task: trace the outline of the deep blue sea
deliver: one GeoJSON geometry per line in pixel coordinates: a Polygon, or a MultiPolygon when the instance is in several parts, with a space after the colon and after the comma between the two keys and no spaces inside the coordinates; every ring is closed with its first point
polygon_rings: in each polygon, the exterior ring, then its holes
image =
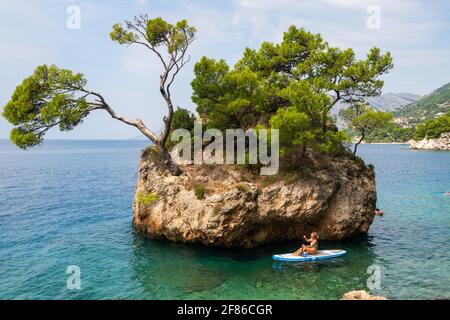
{"type": "Polygon", "coordinates": [[[376,167],[379,207],[385,210],[385,216],[375,220],[367,237],[341,243],[321,243],[321,247],[347,249],[347,257],[326,262],[302,264],[279,264],[272,261],[271,254],[292,251],[298,245],[294,243],[278,244],[251,250],[225,250],[151,241],[135,232],[132,227],[132,202],[140,150],[146,146],[144,141],[47,141],[43,147],[21,152],[7,141],[0,141],[0,299],[338,299],[346,292],[357,289],[365,289],[392,299],[423,299],[450,298],[450,197],[443,194],[450,189],[450,152],[412,151],[401,145],[364,145],[360,147],[360,156],[376,167]],[[78,266],[80,270],[81,288],[72,290],[67,287],[67,266],[78,266]],[[379,282],[367,282],[378,278],[379,282]]]}

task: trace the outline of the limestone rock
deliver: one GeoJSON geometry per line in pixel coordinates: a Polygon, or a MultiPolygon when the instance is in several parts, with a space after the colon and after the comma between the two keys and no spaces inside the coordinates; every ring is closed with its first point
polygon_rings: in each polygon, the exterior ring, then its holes
{"type": "Polygon", "coordinates": [[[345,294],[343,296],[341,300],[388,300],[384,297],[380,296],[373,296],[371,295],[367,292],[363,290],[359,291],[352,291],[345,294]]]}
{"type": "Polygon", "coordinates": [[[410,142],[409,142],[412,149],[436,150],[445,150],[449,151],[450,149],[450,133],[443,133],[440,138],[436,139],[425,139],[418,141],[411,140],[410,142]]]}
{"type": "Polygon", "coordinates": [[[363,162],[345,158],[327,160],[316,163],[313,172],[300,172],[295,175],[295,179],[281,178],[248,178],[246,173],[232,166],[184,166],[182,175],[177,177],[172,176],[149,160],[142,160],[136,190],[136,198],[134,204],[134,225],[136,229],[152,238],[187,243],[197,243],[210,246],[241,247],[249,248],[276,241],[291,240],[298,240],[314,231],[318,232],[321,240],[342,240],[366,233],[373,220],[376,198],[375,176],[372,168],[366,167],[363,162]],[[158,200],[151,204],[144,205],[138,201],[138,194],[155,194],[158,200]],[[204,198],[197,197],[195,191],[200,185],[204,192],[204,198]]]}

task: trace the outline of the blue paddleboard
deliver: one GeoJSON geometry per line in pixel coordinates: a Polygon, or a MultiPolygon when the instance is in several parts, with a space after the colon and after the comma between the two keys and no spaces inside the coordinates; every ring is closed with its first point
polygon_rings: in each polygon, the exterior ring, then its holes
{"type": "Polygon", "coordinates": [[[273,260],[277,261],[294,262],[303,262],[323,260],[327,259],[331,259],[339,257],[346,255],[346,251],[342,250],[319,250],[317,254],[318,255],[303,254],[300,256],[296,256],[291,253],[289,254],[281,254],[275,255],[273,256],[273,260]]]}

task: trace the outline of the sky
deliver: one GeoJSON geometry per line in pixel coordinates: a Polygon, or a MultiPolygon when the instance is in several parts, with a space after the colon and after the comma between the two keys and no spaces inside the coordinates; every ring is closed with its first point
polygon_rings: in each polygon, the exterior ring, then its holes
{"type": "MultiPolygon", "coordinates": [[[[118,113],[133,118],[141,118],[152,129],[158,131],[162,126],[162,118],[166,112],[165,104],[159,93],[159,77],[161,66],[153,55],[145,48],[121,46],[110,40],[109,35],[112,25],[143,13],[148,13],[150,17],[162,17],[171,23],[186,18],[199,31],[190,51],[191,62],[182,70],[172,88],[174,104],[195,111],[195,106],[191,100],[192,90],[190,84],[193,78],[193,65],[203,56],[226,60],[231,66],[239,59],[246,47],[258,48],[262,41],[279,42],[287,28],[293,24],[319,34],[332,45],[342,48],[353,48],[359,58],[363,58],[371,47],[376,46],[383,51],[390,51],[394,59],[394,69],[384,77],[385,85],[383,92],[408,92],[422,95],[429,93],[450,81],[450,1],[427,0],[210,0],[0,0],[0,49],[0,111],[8,101],[15,87],[40,64],[55,64],[60,67],[83,73],[88,80],[88,87],[101,93],[118,113]],[[73,20],[74,15],[79,9],[79,20],[73,20]]],[[[74,131],[61,133],[55,128],[47,134],[47,138],[58,139],[128,139],[139,135],[137,129],[112,119],[103,111],[95,111],[74,131]]],[[[8,138],[11,126],[0,116],[0,139],[8,138]]]]}

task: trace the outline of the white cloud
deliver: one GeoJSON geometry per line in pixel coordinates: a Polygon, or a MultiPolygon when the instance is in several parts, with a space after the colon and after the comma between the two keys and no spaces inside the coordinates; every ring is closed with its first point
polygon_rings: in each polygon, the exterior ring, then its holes
{"type": "MultiPolygon", "coordinates": [[[[157,89],[161,67],[157,59],[143,48],[127,48],[112,44],[107,37],[112,24],[148,10],[152,16],[161,16],[172,22],[185,18],[198,29],[198,36],[191,49],[191,61],[182,72],[174,85],[174,97],[176,105],[195,109],[190,99],[192,91],[190,84],[193,77],[193,65],[204,55],[218,59],[224,58],[231,64],[241,57],[245,47],[257,48],[262,41],[280,41],[283,33],[292,23],[315,33],[320,33],[333,45],[345,48],[352,47],[361,57],[371,46],[378,46],[384,51],[390,50],[394,57],[394,69],[386,78],[386,90],[425,93],[447,81],[450,70],[450,45],[447,40],[450,29],[448,16],[450,5],[444,1],[406,0],[262,0],[188,1],[139,0],[111,2],[107,1],[77,0],[82,10],[82,30],[70,33],[65,29],[66,5],[73,4],[74,0],[14,0],[0,0],[0,14],[4,28],[0,28],[0,36],[3,40],[0,56],[2,75],[0,79],[0,107],[8,99],[15,85],[32,72],[36,65],[44,63],[56,63],[85,72],[93,89],[103,92],[118,111],[131,117],[138,116],[148,120],[152,128],[157,129],[166,110],[157,89]],[[374,4],[381,7],[381,30],[370,30],[366,28],[367,7],[374,4]]],[[[87,121],[74,135],[78,137],[101,136],[127,137],[130,128],[119,126],[106,116],[98,115],[87,121]]],[[[4,121],[0,120],[1,137],[6,138],[4,121]]]]}

